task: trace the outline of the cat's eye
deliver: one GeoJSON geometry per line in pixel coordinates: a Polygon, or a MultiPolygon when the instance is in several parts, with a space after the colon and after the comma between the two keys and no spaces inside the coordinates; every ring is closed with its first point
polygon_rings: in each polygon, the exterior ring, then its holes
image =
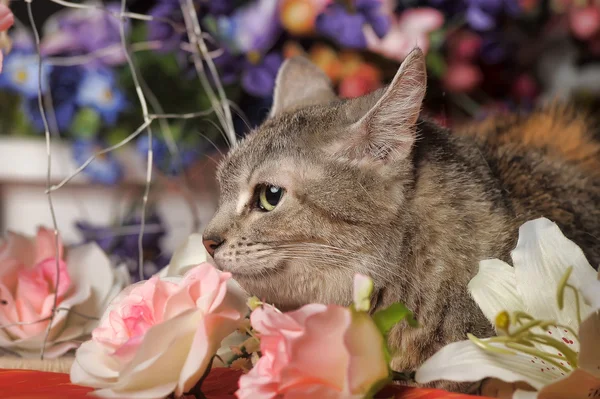
{"type": "Polygon", "coordinates": [[[258,187],[258,197],[257,204],[260,209],[264,211],[272,211],[279,203],[283,195],[284,191],[281,187],[270,185],[262,185],[258,187]]]}

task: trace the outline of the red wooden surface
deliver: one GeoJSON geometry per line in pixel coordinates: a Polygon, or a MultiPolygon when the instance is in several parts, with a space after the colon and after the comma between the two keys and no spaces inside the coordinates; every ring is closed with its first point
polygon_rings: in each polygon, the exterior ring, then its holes
{"type": "MultiPolygon", "coordinates": [[[[71,384],[68,374],[53,373],[27,370],[8,370],[0,369],[0,398],[5,399],[76,399],[91,398],[87,395],[92,389],[71,384]]],[[[237,387],[237,381],[240,375],[239,371],[221,368],[215,368],[206,379],[203,385],[203,391],[207,399],[235,399],[234,393],[237,387]]],[[[419,389],[395,386],[388,388],[376,397],[381,398],[408,399],[475,399],[478,397],[450,393],[443,391],[431,389],[419,389]]]]}

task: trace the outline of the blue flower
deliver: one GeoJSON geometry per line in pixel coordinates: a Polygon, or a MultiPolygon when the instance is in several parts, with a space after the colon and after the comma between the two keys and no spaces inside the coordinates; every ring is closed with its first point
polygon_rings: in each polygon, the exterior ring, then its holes
{"type": "Polygon", "coordinates": [[[382,10],[382,5],[381,1],[375,0],[357,0],[355,3],[355,9],[350,11],[346,5],[335,3],[330,4],[316,19],[316,28],[317,32],[336,41],[342,46],[361,49],[366,47],[367,43],[363,31],[363,26],[367,24],[371,26],[376,35],[381,38],[385,36],[389,30],[391,25],[390,16],[385,14],[382,10]]]}
{"type": "Polygon", "coordinates": [[[116,80],[113,70],[97,68],[99,69],[87,70],[83,77],[77,93],[76,100],[77,105],[84,107],[90,107],[96,110],[107,124],[112,125],[116,123],[119,113],[126,107],[126,100],[124,94],[115,86],[116,80]]]}
{"type": "MultiPolygon", "coordinates": [[[[0,75],[0,88],[5,88],[20,94],[26,98],[37,98],[38,94],[39,81],[38,64],[38,57],[36,54],[18,51],[13,51],[5,58],[3,71],[0,75]]],[[[42,64],[42,91],[45,92],[48,88],[48,76],[52,69],[49,65],[42,64]]]]}
{"type": "MultiPolygon", "coordinates": [[[[54,66],[49,74],[49,88],[52,95],[52,103],[58,129],[61,131],[67,130],[70,126],[76,111],[75,96],[77,92],[83,72],[83,68],[79,66],[54,66]]],[[[44,126],[39,107],[37,96],[24,99],[23,106],[24,111],[33,127],[40,132],[44,130],[44,126]]],[[[53,117],[47,113],[48,118],[53,117]]]]}
{"type": "MultiPolygon", "coordinates": [[[[111,185],[118,183],[122,177],[122,167],[110,152],[95,158],[83,171],[93,182],[102,184],[111,185]]],[[[72,151],[73,157],[80,166],[84,162],[98,151],[104,147],[98,141],[90,140],[84,140],[80,139],[73,142],[72,151]]]]}
{"type": "MultiPolygon", "coordinates": [[[[152,140],[153,160],[154,166],[164,173],[171,176],[178,175],[194,163],[197,158],[196,151],[191,148],[178,148],[179,153],[178,157],[171,155],[165,142],[157,137],[153,137],[152,140]]],[[[142,156],[146,156],[147,153],[150,146],[150,141],[148,136],[142,136],[137,140],[136,149],[142,156]]]]}
{"type": "Polygon", "coordinates": [[[251,60],[244,71],[242,77],[242,86],[248,93],[254,96],[263,98],[271,96],[273,92],[277,73],[283,62],[283,57],[277,53],[267,54],[261,61],[251,60]]]}

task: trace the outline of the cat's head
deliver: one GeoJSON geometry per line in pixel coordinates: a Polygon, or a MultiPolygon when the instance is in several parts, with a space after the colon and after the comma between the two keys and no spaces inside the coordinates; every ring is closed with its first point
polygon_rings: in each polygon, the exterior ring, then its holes
{"type": "Polygon", "coordinates": [[[349,303],[352,277],[357,272],[372,276],[378,284],[391,279],[397,266],[390,262],[400,242],[397,229],[402,220],[412,182],[411,150],[416,139],[418,119],[426,87],[426,71],[423,53],[416,48],[403,63],[390,86],[364,97],[352,100],[341,100],[336,97],[329,80],[319,69],[304,58],[293,58],[284,63],[277,77],[273,108],[268,119],[233,148],[220,166],[218,173],[220,188],[219,208],[204,232],[205,244],[222,270],[231,272],[236,280],[252,294],[283,307],[292,307],[313,301],[349,303]]]}

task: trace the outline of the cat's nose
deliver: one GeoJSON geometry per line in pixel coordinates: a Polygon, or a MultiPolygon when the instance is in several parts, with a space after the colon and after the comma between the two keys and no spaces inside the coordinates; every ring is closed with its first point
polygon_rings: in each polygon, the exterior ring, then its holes
{"type": "Polygon", "coordinates": [[[225,240],[222,237],[214,235],[213,235],[203,238],[203,242],[204,246],[211,257],[213,257],[216,250],[219,247],[223,244],[225,240]]]}

